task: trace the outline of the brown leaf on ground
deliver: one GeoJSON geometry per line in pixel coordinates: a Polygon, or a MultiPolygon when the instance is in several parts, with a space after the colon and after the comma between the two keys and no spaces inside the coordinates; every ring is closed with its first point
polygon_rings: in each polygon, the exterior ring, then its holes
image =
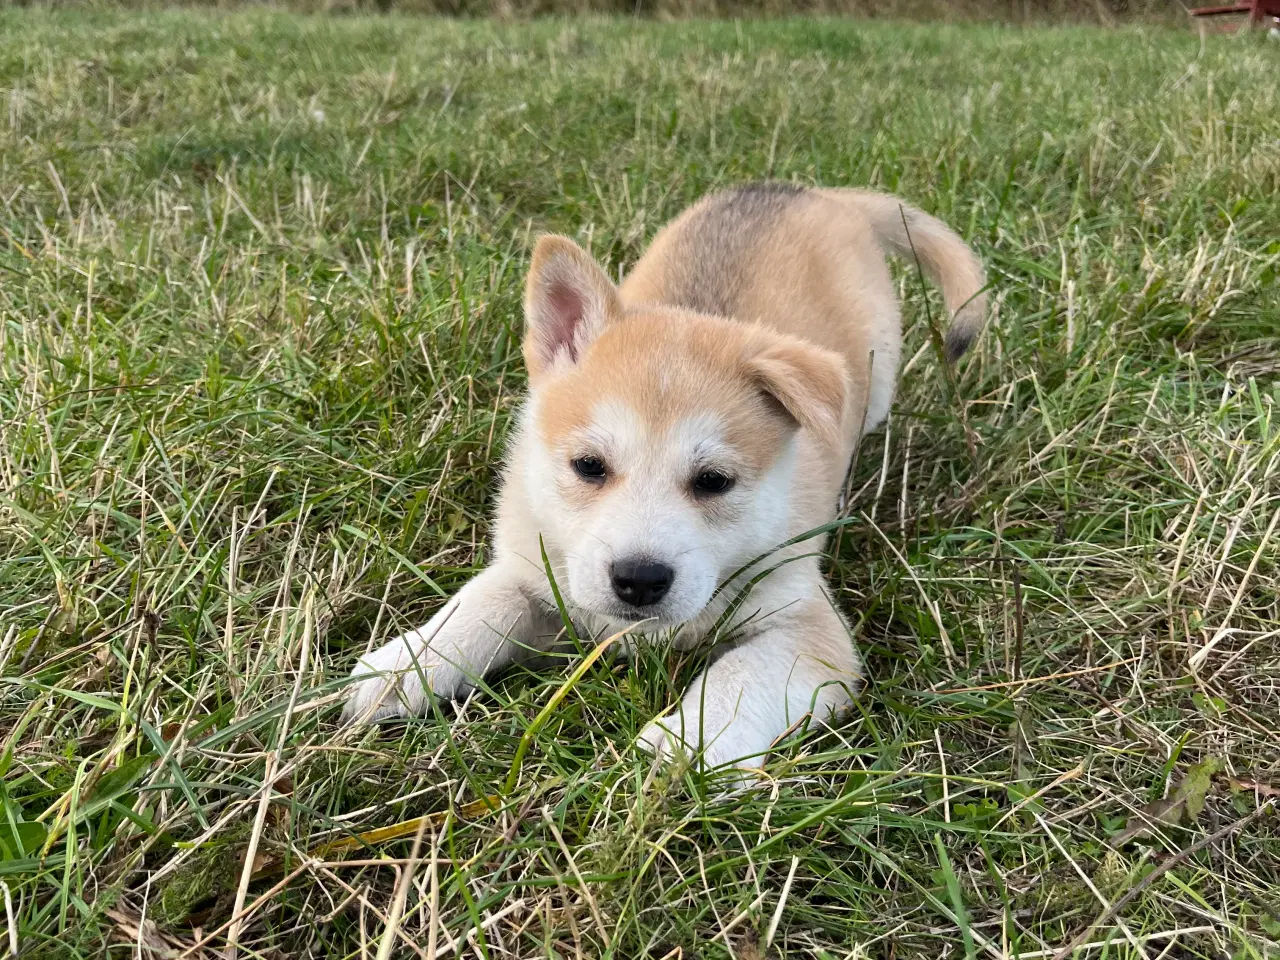
{"type": "Polygon", "coordinates": [[[1222,760],[1217,757],[1210,756],[1189,768],[1181,780],[1171,789],[1166,797],[1147,803],[1136,817],[1131,818],[1127,826],[1110,841],[1113,848],[1119,848],[1137,838],[1148,835],[1159,825],[1175,826],[1181,823],[1193,823],[1202,812],[1213,777],[1222,767],[1222,760]]]}
{"type": "MultiPolygon", "coordinates": [[[[451,813],[461,819],[471,819],[492,813],[501,807],[501,796],[494,794],[462,805],[451,811],[440,811],[400,822],[389,826],[373,829],[354,836],[344,837],[322,844],[309,851],[309,855],[321,859],[338,855],[367,846],[373,846],[414,835],[425,820],[428,825],[439,827],[451,813]]],[[[276,856],[259,853],[255,858],[251,879],[255,881],[282,869],[282,861],[276,856]]]]}
{"type": "Polygon", "coordinates": [[[1233,789],[1244,791],[1254,792],[1264,797],[1280,797],[1280,787],[1249,780],[1242,780],[1228,777],[1227,781],[1233,789]]]}
{"type": "MultiPolygon", "coordinates": [[[[144,918],[122,905],[106,909],[106,914],[115,925],[115,938],[117,942],[130,944],[135,949],[135,955],[152,960],[168,960],[182,956],[189,946],[180,939],[160,931],[154,920],[144,918]]],[[[189,956],[194,960],[201,960],[208,956],[202,949],[189,956]]]]}

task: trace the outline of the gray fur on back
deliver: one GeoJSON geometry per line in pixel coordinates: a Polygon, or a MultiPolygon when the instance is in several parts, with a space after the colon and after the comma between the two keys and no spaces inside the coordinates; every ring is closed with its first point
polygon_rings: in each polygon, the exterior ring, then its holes
{"type": "Polygon", "coordinates": [[[745,271],[758,244],[766,239],[783,212],[806,192],[806,188],[791,183],[764,181],[738,186],[710,196],[696,208],[680,235],[680,240],[666,262],[664,303],[702,313],[730,317],[736,316],[740,294],[746,281],[745,271]]]}

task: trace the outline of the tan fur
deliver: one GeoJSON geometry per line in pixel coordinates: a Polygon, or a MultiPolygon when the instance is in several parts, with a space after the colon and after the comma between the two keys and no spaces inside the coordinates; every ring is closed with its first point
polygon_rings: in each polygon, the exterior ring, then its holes
{"type": "Polygon", "coordinates": [[[348,710],[352,716],[420,710],[427,694],[454,695],[489,670],[540,647],[558,630],[542,560],[544,551],[576,621],[598,637],[640,617],[642,633],[673,628],[678,646],[689,646],[724,616],[740,641],[710,665],[671,716],[654,720],[640,737],[640,746],[658,753],[689,748],[710,764],[755,762],[779,734],[810,710],[819,721],[847,704],[861,672],[843,621],[827,595],[816,556],[823,539],[798,537],[830,521],[857,437],[885,420],[893,396],[902,347],[899,312],[884,251],[919,256],[922,267],[941,284],[954,319],[947,351],[957,356],[976,332],[984,307],[982,267],[967,246],[939,221],[889,196],[761,183],[709,196],[665,227],[619,288],[580,247],[564,237],[543,237],[534,252],[525,297],[530,395],[512,444],[497,518],[494,562],[428,624],[363,657],[348,710]],[[637,559],[668,565],[673,577],[658,601],[627,600],[614,568],[637,559]],[[695,481],[707,471],[734,480],[723,494],[708,495],[695,481]],[[385,669],[400,675],[389,691],[369,675],[385,669]],[[589,479],[577,466],[590,460],[605,472],[589,479]],[[739,589],[749,586],[748,603],[729,606],[739,589]]]}
{"type": "MultiPolygon", "coordinates": [[[[588,254],[566,237],[547,236],[540,239],[534,253],[525,294],[525,315],[541,313],[555,318],[553,326],[569,322],[562,315],[567,308],[566,304],[576,298],[584,300],[586,319],[567,340],[566,350],[574,361],[601,332],[606,324],[621,315],[621,306],[615,288],[601,269],[588,254]]],[[[556,331],[531,326],[527,329],[523,345],[523,355],[531,382],[536,382],[555,359],[559,341],[547,337],[556,331]]]]}
{"type": "Polygon", "coordinates": [[[882,253],[887,250],[908,258],[918,254],[928,276],[942,286],[948,309],[954,314],[947,340],[956,360],[979,330],[986,307],[982,266],[967,245],[941,222],[895,197],[858,190],[789,188],[785,185],[763,185],[770,189],[761,203],[733,203],[734,191],[705,198],[663,229],[620,287],[624,304],[670,304],[765,325],[843,354],[853,378],[855,394],[866,391],[867,356],[874,350],[877,313],[896,308],[894,286],[882,253]]]}
{"type": "Polygon", "coordinates": [[[985,276],[981,263],[970,248],[948,227],[939,220],[891,196],[858,190],[821,190],[820,194],[867,220],[880,243],[908,261],[917,258],[926,275],[942,288],[946,306],[952,317],[946,336],[947,359],[953,362],[963,354],[979,332],[986,316],[985,276]]]}
{"type": "MultiPolygon", "coordinates": [[[[710,412],[724,419],[731,437],[756,472],[764,470],[789,431],[787,423],[761,394],[758,384],[769,390],[771,351],[778,349],[772,337],[764,341],[730,321],[686,315],[681,311],[642,311],[625,314],[618,323],[610,324],[590,349],[590,362],[577,366],[547,385],[536,423],[543,441],[553,446],[561,445],[564,437],[587,426],[595,406],[614,397],[635,409],[645,422],[660,430],[694,410],[710,412]]],[[[836,384],[814,402],[839,412],[843,398],[836,384]]],[[[830,378],[839,378],[839,368],[833,365],[823,371],[830,378]]],[[[773,360],[782,375],[787,373],[782,360],[773,360]]],[[[779,392],[790,392],[794,386],[780,383],[779,392]]]]}

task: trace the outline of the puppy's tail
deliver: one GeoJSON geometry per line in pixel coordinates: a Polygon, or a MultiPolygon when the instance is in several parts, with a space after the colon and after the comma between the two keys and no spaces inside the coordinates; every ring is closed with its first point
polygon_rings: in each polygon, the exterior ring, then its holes
{"type": "Polygon", "coordinates": [[[942,289],[946,306],[953,319],[945,335],[944,347],[947,360],[952,363],[965,352],[980,331],[986,316],[985,276],[981,262],[969,246],[952,230],[938,219],[892,196],[861,190],[834,190],[829,193],[845,204],[852,207],[870,222],[880,246],[908,260],[918,259],[926,275],[942,289]]]}

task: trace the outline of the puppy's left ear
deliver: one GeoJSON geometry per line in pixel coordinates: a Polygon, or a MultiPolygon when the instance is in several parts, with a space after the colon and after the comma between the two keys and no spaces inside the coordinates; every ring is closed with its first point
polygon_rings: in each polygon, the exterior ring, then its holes
{"type": "Polygon", "coordinates": [[[602,269],[587,252],[565,236],[546,235],[540,238],[535,248],[527,281],[524,301],[526,326],[523,347],[526,365],[531,381],[560,364],[576,364],[609,322],[621,313],[617,289],[602,269]]]}
{"type": "Polygon", "coordinates": [[[748,361],[750,375],[764,393],[780,407],[785,414],[799,426],[808,430],[829,446],[838,446],[842,438],[844,411],[849,391],[844,362],[833,352],[796,339],[787,338],[766,346],[748,361]]]}

